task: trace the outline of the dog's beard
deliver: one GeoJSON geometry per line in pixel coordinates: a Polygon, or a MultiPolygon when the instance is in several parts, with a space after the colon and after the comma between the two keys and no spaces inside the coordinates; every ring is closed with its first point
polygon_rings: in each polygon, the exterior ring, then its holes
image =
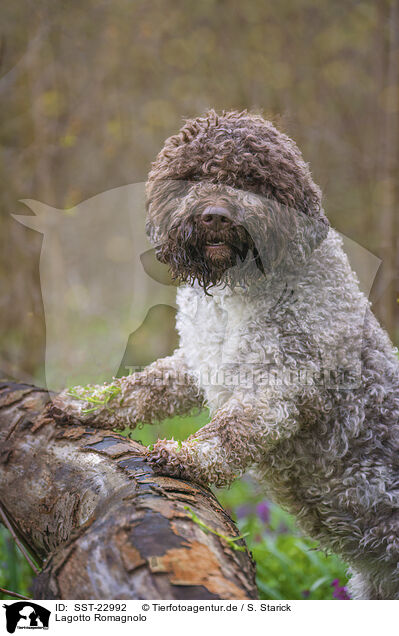
{"type": "Polygon", "coordinates": [[[231,285],[233,280],[243,282],[248,274],[251,263],[258,271],[263,271],[254,243],[246,230],[240,225],[231,225],[225,230],[217,232],[203,229],[194,216],[181,222],[169,230],[167,240],[156,249],[157,258],[162,262],[167,263],[173,278],[192,285],[196,280],[206,293],[209,288],[222,283],[231,285]]]}
{"type": "Polygon", "coordinates": [[[235,191],[222,191],[220,187],[212,184],[198,184],[186,197],[180,198],[177,207],[174,195],[167,198],[165,192],[150,202],[149,207],[150,220],[147,224],[147,229],[156,247],[157,258],[168,265],[173,278],[193,285],[196,280],[205,291],[214,285],[225,284],[233,288],[237,285],[257,287],[257,283],[276,277],[298,276],[314,250],[327,236],[329,224],[323,214],[312,218],[301,211],[282,205],[273,199],[266,199],[247,192],[235,191]],[[224,221],[215,232],[203,217],[208,206],[225,208],[229,222],[224,221]]]}

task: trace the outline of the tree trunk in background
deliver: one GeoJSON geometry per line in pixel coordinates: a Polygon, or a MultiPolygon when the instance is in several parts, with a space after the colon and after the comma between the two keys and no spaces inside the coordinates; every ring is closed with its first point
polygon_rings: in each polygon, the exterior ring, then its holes
{"type": "Polygon", "coordinates": [[[246,599],[257,597],[254,579],[254,565],[242,540],[230,541],[238,536],[236,527],[209,490],[189,482],[154,475],[144,459],[144,448],[120,435],[80,426],[61,427],[46,415],[45,406],[49,399],[47,392],[28,385],[14,384],[5,381],[0,384],[0,502],[18,536],[38,562],[45,566],[34,582],[33,594],[36,599],[246,599]]]}
{"type": "Polygon", "coordinates": [[[399,163],[398,157],[399,133],[399,0],[392,0],[382,7],[384,27],[381,31],[381,37],[385,37],[386,57],[386,73],[382,92],[380,96],[382,112],[381,158],[380,163],[380,188],[379,199],[381,203],[379,218],[379,236],[380,254],[383,260],[378,279],[377,295],[378,299],[378,314],[385,327],[393,337],[399,327],[398,318],[399,307],[397,303],[398,293],[397,285],[398,281],[398,233],[399,229],[398,218],[398,188],[397,184],[399,163]]]}

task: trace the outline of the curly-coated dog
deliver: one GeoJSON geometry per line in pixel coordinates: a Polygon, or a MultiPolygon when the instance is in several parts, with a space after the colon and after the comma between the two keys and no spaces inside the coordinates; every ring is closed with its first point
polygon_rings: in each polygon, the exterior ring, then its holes
{"type": "MultiPolygon", "coordinates": [[[[172,356],[152,363],[144,372],[117,380],[111,410],[106,405],[91,415],[82,414],[88,389],[80,389],[80,401],[65,392],[54,402],[59,417],[79,417],[105,427],[135,426],[139,422],[152,422],[206,404],[211,412],[210,422],[185,441],[159,440],[147,456],[156,471],[204,483],[225,486],[250,467],[255,469],[270,496],[295,516],[302,530],[348,562],[352,571],[350,590],[355,599],[399,599],[399,363],[389,338],[375,318],[343,251],[338,234],[331,229],[322,209],[321,194],[295,143],[262,117],[247,113],[210,111],[202,117],[187,121],[178,134],[169,138],[153,164],[147,184],[148,206],[148,232],[159,258],[183,284],[177,291],[179,310],[176,321],[181,345],[172,356]]],[[[104,387],[93,387],[94,395],[104,395],[104,387]]]]}

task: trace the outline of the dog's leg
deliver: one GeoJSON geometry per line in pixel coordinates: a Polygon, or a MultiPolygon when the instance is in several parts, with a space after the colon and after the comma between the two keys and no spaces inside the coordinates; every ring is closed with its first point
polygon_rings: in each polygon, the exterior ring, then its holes
{"type": "Polygon", "coordinates": [[[348,590],[350,595],[352,599],[357,600],[377,600],[382,597],[376,596],[376,591],[370,579],[361,573],[356,571],[352,571],[352,575],[348,583],[348,590]]]}
{"type": "Polygon", "coordinates": [[[359,600],[394,600],[399,598],[398,587],[398,568],[396,567],[383,573],[377,570],[372,574],[366,574],[351,569],[352,574],[348,583],[348,590],[352,599],[359,600]]]}
{"type": "Polygon", "coordinates": [[[148,454],[148,460],[156,472],[191,480],[201,483],[225,486],[241,475],[249,466],[258,463],[279,439],[287,438],[297,430],[298,426],[289,403],[269,405],[267,409],[262,405],[256,403],[254,396],[247,395],[241,400],[232,397],[215,415],[209,423],[182,443],[171,440],[159,440],[148,454]]]}
{"type": "Polygon", "coordinates": [[[133,428],[140,422],[154,423],[176,414],[186,414],[196,407],[202,407],[203,397],[194,378],[187,368],[181,350],[176,350],[172,356],[157,360],[142,371],[122,378],[117,378],[110,384],[82,387],[75,387],[63,391],[54,398],[49,408],[50,414],[61,423],[70,423],[74,421],[84,422],[96,427],[116,429],[133,428]]]}

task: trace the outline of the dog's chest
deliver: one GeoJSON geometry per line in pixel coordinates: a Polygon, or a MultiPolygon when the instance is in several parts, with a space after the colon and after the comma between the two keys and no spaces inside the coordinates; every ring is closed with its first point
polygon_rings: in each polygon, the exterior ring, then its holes
{"type": "Polygon", "coordinates": [[[188,288],[183,288],[178,290],[177,301],[179,308],[177,319],[177,327],[180,337],[180,343],[185,353],[186,361],[199,380],[200,385],[204,388],[211,406],[218,406],[227,398],[238,381],[237,375],[239,371],[247,325],[251,317],[251,305],[243,295],[227,295],[215,293],[211,296],[207,296],[196,289],[188,288]]]}

